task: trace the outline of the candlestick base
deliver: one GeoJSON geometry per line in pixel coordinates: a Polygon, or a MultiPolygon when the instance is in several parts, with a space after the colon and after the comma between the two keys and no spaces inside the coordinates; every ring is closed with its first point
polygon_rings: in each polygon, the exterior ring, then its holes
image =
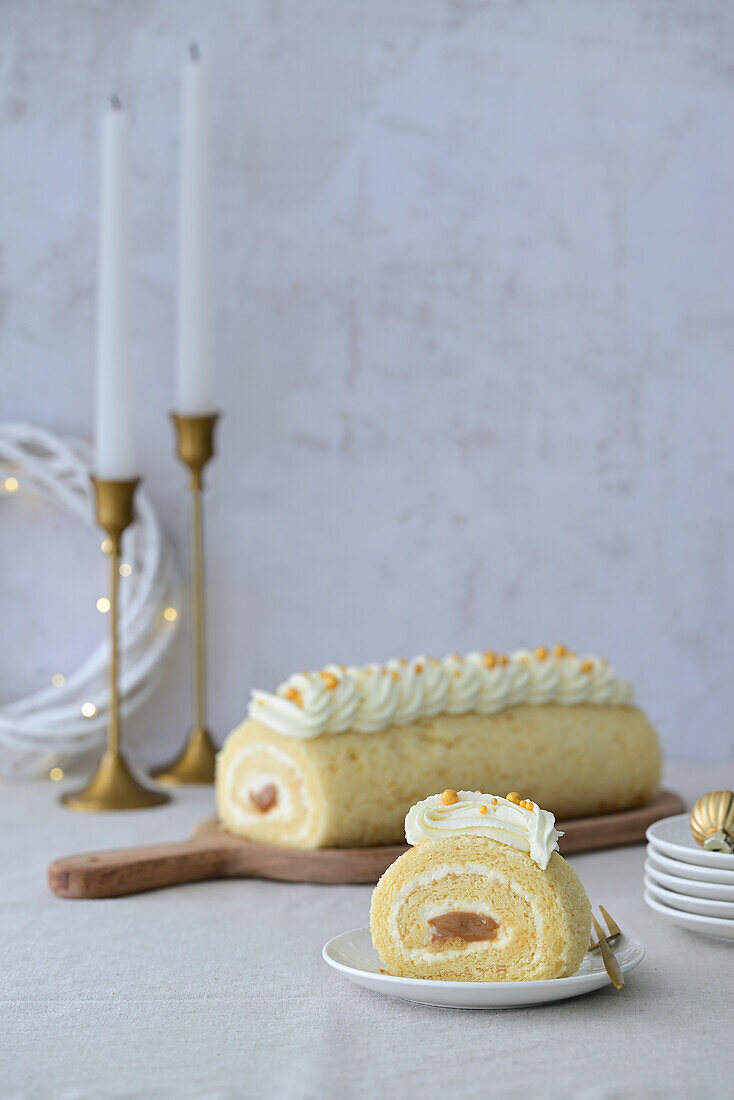
{"type": "Polygon", "coordinates": [[[171,799],[166,792],[153,790],[140,783],[131,772],[122,753],[107,750],[103,754],[96,772],[88,784],[81,790],[64,794],[59,801],[68,808],[76,811],[93,812],[143,809],[166,803],[171,799]]]}
{"type": "Polygon", "coordinates": [[[215,761],[216,751],[209,732],[201,726],[196,726],[191,729],[185,746],[179,756],[168,764],[151,773],[156,782],[167,785],[204,784],[213,784],[215,776],[215,761]]]}

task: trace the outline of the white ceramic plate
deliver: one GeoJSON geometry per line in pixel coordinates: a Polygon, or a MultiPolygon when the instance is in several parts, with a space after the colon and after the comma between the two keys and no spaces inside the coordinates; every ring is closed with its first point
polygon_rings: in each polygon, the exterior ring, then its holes
{"type": "Polygon", "coordinates": [[[657,900],[674,908],[692,913],[734,921],[734,902],[720,901],[694,897],[669,890],[655,882],[649,875],[645,875],[644,882],[645,887],[657,900]]]}
{"type": "Polygon", "coordinates": [[[655,899],[648,889],[644,891],[644,900],[649,907],[683,928],[693,931],[723,939],[734,940],[734,920],[715,918],[686,912],[671,907],[655,899]]]}
{"type": "Polygon", "coordinates": [[[694,882],[715,883],[723,885],[734,885],[734,870],[724,870],[716,868],[705,868],[676,859],[669,858],[648,843],[647,852],[648,860],[657,868],[666,873],[676,875],[694,882]]]}
{"type": "MultiPolygon", "coordinates": [[[[495,1009],[536,1005],[575,997],[611,984],[598,951],[586,955],[578,972],[571,977],[551,980],[518,982],[461,982],[403,978],[380,973],[380,959],[371,942],[369,928],[365,927],[343,933],[333,938],[324,946],[322,954],[325,961],[352,982],[380,993],[426,1005],[468,1009],[495,1009]]],[[[624,935],[613,947],[623,973],[628,973],[644,959],[645,949],[641,942],[624,935]]]]}
{"type": "Polygon", "coordinates": [[[714,900],[734,903],[734,885],[724,885],[693,880],[660,870],[657,865],[649,857],[645,862],[645,872],[656,884],[674,892],[696,898],[714,900]]]}
{"type": "Polygon", "coordinates": [[[669,857],[705,868],[716,868],[724,870],[734,871],[734,854],[705,851],[694,839],[689,829],[689,815],[685,813],[663,819],[649,826],[646,832],[646,836],[652,848],[669,857]]]}

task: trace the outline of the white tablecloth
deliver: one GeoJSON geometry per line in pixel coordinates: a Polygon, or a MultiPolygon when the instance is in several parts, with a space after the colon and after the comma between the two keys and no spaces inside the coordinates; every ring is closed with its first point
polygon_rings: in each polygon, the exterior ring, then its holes
{"type": "MultiPolygon", "coordinates": [[[[625,928],[645,942],[649,955],[620,994],[611,988],[558,1005],[500,1012],[440,1010],[394,1001],[351,985],[322,963],[321,946],[333,934],[367,923],[370,887],[292,885],[255,881],[201,883],[129,898],[100,901],[59,900],[46,889],[45,868],[52,857],[77,851],[180,838],[213,807],[211,790],[185,790],[166,808],[131,814],[77,816],[56,806],[57,785],[0,785],[0,831],[4,853],[0,905],[0,1095],[4,1098],[204,1098],[432,1098],[464,1100],[497,1096],[598,1100],[665,1097],[726,1098],[734,1095],[734,1045],[731,1034],[734,975],[734,943],[704,938],[679,929],[645,907],[642,897],[643,846],[585,855],[571,859],[593,899],[605,903],[625,928]]],[[[734,782],[734,767],[671,766],[667,782],[689,797],[734,782]]]]}

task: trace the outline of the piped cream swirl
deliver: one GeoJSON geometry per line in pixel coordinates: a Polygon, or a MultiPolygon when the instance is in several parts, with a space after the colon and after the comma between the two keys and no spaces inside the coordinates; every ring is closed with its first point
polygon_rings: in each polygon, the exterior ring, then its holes
{"type": "Polygon", "coordinates": [[[458,791],[456,803],[445,805],[442,795],[437,794],[415,804],[406,815],[405,832],[407,842],[413,846],[427,840],[439,840],[460,835],[474,835],[491,839],[528,853],[541,869],[546,868],[553,852],[558,850],[558,840],[562,833],[556,830],[554,815],[532,803],[521,805],[498,796],[462,791],[458,791]]]}
{"type": "Polygon", "coordinates": [[[564,704],[622,705],[632,702],[632,687],[617,675],[607,662],[595,656],[579,656],[557,645],[551,652],[543,647],[533,650],[519,650],[508,656],[478,651],[463,657],[453,653],[441,661],[423,656],[411,660],[393,659],[384,666],[373,664],[362,667],[328,665],[324,670],[295,674],[278,687],[275,693],[253,690],[248,715],[286,736],[303,740],[352,729],[369,734],[393,725],[403,725],[440,714],[495,713],[519,704],[542,705],[554,702],[564,704]]]}

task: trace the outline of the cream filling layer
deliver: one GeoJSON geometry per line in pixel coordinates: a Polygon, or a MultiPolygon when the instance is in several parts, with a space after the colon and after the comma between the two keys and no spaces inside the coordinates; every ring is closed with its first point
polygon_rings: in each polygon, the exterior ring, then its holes
{"type": "MultiPolygon", "coordinates": [[[[401,912],[413,892],[421,887],[433,885],[445,878],[473,874],[482,876],[489,886],[504,888],[523,899],[531,909],[534,926],[542,933],[545,926],[544,918],[537,908],[533,896],[528,894],[520,885],[489,866],[481,863],[472,862],[463,864],[441,864],[411,879],[401,887],[388,915],[388,933],[392,942],[404,957],[420,961],[435,961],[439,956],[443,959],[465,958],[469,955],[488,952],[499,953],[514,941],[514,929],[507,924],[506,916],[488,902],[473,898],[458,885],[456,895],[452,895],[443,903],[424,903],[419,910],[419,918],[426,921],[431,917],[449,911],[449,907],[459,910],[463,908],[489,916],[499,924],[498,935],[491,940],[471,942],[460,948],[442,948],[439,953],[435,947],[408,948],[403,945],[398,924],[401,912]]],[[[537,946],[529,956],[534,966],[538,956],[537,946]]]]}
{"type": "Polygon", "coordinates": [[[230,764],[225,778],[224,791],[229,811],[236,824],[249,827],[266,822],[297,825],[292,835],[299,836],[308,831],[311,813],[311,806],[301,774],[287,755],[272,745],[256,742],[245,746],[237,752],[230,764]],[[252,803],[251,793],[259,790],[271,783],[276,788],[277,801],[265,814],[252,803]],[[260,762],[254,767],[247,767],[247,760],[255,756],[272,762],[272,772],[260,762]],[[298,802],[293,797],[293,788],[298,792],[298,802]]]}

